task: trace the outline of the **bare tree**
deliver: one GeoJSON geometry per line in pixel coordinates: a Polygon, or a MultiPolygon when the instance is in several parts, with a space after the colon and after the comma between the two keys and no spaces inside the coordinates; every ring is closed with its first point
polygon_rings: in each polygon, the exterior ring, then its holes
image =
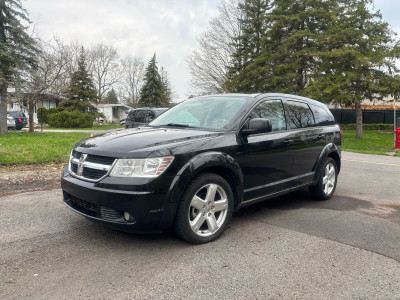
{"type": "Polygon", "coordinates": [[[111,46],[103,44],[99,44],[90,49],[88,55],[88,62],[87,66],[89,71],[92,75],[93,80],[95,84],[97,91],[99,102],[101,102],[103,97],[106,92],[110,90],[112,86],[118,82],[120,78],[120,66],[118,63],[118,53],[116,49],[111,46]]]}
{"type": "Polygon", "coordinates": [[[136,108],[138,105],[140,95],[140,91],[142,87],[144,77],[145,65],[142,59],[135,57],[127,57],[121,60],[122,70],[122,77],[120,83],[120,98],[128,105],[136,108]]]}
{"type": "Polygon", "coordinates": [[[62,44],[59,40],[55,39],[48,43],[41,41],[39,45],[41,50],[40,54],[37,58],[38,63],[38,67],[26,74],[26,76],[23,91],[23,100],[26,100],[26,107],[21,100],[20,103],[28,110],[29,120],[29,133],[34,131],[33,121],[34,107],[47,96],[52,95],[58,98],[62,91],[64,84],[62,84],[63,75],[67,73],[67,57],[62,44]]]}
{"type": "Polygon", "coordinates": [[[238,4],[244,0],[225,0],[218,6],[219,14],[210,21],[209,28],[199,39],[199,49],[194,50],[191,55],[187,58],[187,62],[192,78],[191,85],[194,89],[196,94],[205,94],[226,92],[224,88],[224,84],[228,66],[230,65],[231,57],[235,49],[235,37],[239,36],[240,32],[240,26],[239,21],[241,16],[241,12],[238,8],[238,4]]]}

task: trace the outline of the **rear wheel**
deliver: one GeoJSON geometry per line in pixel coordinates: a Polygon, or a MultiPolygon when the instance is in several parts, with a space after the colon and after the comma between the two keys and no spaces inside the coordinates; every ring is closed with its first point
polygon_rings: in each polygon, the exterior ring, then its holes
{"type": "Polygon", "coordinates": [[[175,231],[178,236],[189,242],[198,244],[210,242],[218,238],[226,228],[231,218],[233,210],[233,195],[229,184],[221,176],[211,173],[207,173],[195,178],[187,189],[179,206],[175,222],[175,231]]]}
{"type": "Polygon", "coordinates": [[[310,192],[316,197],[321,200],[327,200],[331,198],[336,188],[337,182],[337,167],[335,162],[332,158],[328,157],[322,165],[320,172],[320,176],[317,185],[309,187],[310,192]]]}

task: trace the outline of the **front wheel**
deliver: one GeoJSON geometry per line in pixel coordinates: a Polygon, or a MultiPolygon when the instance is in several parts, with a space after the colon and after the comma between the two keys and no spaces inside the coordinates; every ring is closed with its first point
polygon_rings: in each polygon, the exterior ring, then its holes
{"type": "Polygon", "coordinates": [[[321,168],[319,178],[317,185],[309,187],[310,192],[316,197],[321,200],[327,200],[331,198],[336,188],[337,182],[337,167],[335,161],[331,158],[328,157],[322,165],[321,168]]]}
{"type": "Polygon", "coordinates": [[[175,223],[175,231],[178,236],[189,242],[197,244],[206,243],[217,239],[223,232],[226,228],[231,218],[233,211],[233,193],[228,183],[219,175],[208,173],[195,178],[185,192],[177,212],[175,223]]]}

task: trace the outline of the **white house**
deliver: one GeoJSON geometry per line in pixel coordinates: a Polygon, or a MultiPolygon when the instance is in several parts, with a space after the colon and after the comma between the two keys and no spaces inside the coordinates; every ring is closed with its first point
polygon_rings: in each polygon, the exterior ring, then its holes
{"type": "Polygon", "coordinates": [[[93,106],[98,109],[99,112],[104,114],[105,118],[105,122],[109,123],[114,122],[119,123],[120,119],[126,118],[129,112],[132,108],[126,105],[122,104],[98,104],[93,106]]]}

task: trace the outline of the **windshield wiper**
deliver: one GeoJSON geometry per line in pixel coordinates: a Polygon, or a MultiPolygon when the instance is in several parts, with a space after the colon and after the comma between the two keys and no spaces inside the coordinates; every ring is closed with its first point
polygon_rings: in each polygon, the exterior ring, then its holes
{"type": "Polygon", "coordinates": [[[161,125],[164,126],[180,127],[190,127],[190,126],[186,124],[173,123],[169,123],[165,125],[161,125]]]}

